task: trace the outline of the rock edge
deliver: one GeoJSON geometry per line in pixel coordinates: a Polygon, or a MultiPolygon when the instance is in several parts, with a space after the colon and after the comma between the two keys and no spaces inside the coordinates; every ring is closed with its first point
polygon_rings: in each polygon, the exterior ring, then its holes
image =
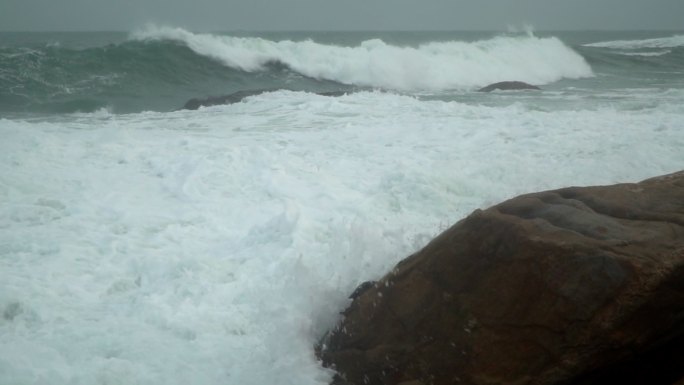
{"type": "Polygon", "coordinates": [[[671,384],[684,377],[684,256],[684,171],[636,183],[610,186],[576,187],[523,195],[484,210],[478,210],[431,241],[425,248],[399,263],[390,273],[358,295],[344,312],[344,318],[316,349],[323,364],[339,372],[334,383],[363,385],[494,384],[528,385],[557,384],[591,384],[620,379],[622,383],[671,384]]]}

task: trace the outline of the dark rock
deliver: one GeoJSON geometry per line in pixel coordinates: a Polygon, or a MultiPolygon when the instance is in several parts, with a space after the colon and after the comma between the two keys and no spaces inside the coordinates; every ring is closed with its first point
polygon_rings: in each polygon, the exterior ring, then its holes
{"type": "Polygon", "coordinates": [[[572,385],[633,384],[660,384],[669,385],[674,384],[678,380],[682,381],[680,385],[684,385],[684,375],[682,367],[684,363],[684,335],[680,335],[649,350],[635,354],[631,358],[620,361],[582,375],[572,381],[572,385]]]}
{"type": "MultiPolygon", "coordinates": [[[[260,89],[258,90],[248,90],[238,91],[227,95],[217,96],[211,96],[204,99],[194,98],[187,101],[181,109],[196,110],[200,107],[204,107],[218,105],[232,104],[237,103],[248,97],[259,95],[264,93],[277,91],[277,89],[260,89]]],[[[322,92],[316,93],[317,95],[335,97],[345,95],[349,91],[331,91],[329,92],[322,92]]]]}
{"type": "Polygon", "coordinates": [[[523,385],[615,383],[669,385],[684,377],[684,176],[682,172],[633,184],[563,189],[520,196],[485,210],[478,210],[434,239],[425,248],[399,263],[393,271],[358,295],[344,312],[345,317],[316,349],[324,365],[340,373],[336,381],[360,385],[413,383],[420,384],[508,384],[523,385]]]}
{"type": "Polygon", "coordinates": [[[349,297],[351,299],[355,299],[361,295],[366,291],[372,287],[376,285],[376,281],[367,281],[360,284],[349,297]]]}
{"type": "Polygon", "coordinates": [[[540,90],[540,88],[536,86],[524,82],[516,81],[504,81],[492,84],[491,84],[478,90],[478,92],[490,92],[496,90],[540,90]]]}

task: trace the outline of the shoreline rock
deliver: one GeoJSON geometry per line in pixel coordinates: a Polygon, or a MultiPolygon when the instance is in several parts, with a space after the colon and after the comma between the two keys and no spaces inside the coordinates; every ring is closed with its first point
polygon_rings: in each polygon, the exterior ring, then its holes
{"type": "Polygon", "coordinates": [[[494,83],[484,87],[478,90],[478,92],[490,92],[496,90],[541,90],[541,88],[524,82],[518,81],[504,81],[502,82],[494,83]]]}
{"type": "Polygon", "coordinates": [[[389,274],[360,292],[344,312],[344,318],[316,349],[324,366],[333,368],[339,373],[334,383],[359,385],[498,384],[532,385],[613,383],[616,378],[622,384],[672,384],[684,378],[684,238],[684,171],[635,183],[588,187],[574,187],[523,195],[484,210],[478,210],[445,231],[418,252],[403,260],[389,274]]]}

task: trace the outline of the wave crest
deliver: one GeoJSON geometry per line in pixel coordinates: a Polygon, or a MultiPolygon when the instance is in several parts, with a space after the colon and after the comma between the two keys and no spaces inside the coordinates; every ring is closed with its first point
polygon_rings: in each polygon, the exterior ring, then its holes
{"type": "Polygon", "coordinates": [[[673,52],[669,50],[665,50],[663,51],[659,51],[637,52],[618,52],[618,54],[626,56],[635,56],[650,57],[654,57],[663,56],[671,53],[673,52]]]}
{"type": "Polygon", "coordinates": [[[131,38],[137,40],[172,40],[184,44],[198,54],[218,61],[229,67],[249,72],[264,71],[269,63],[280,63],[305,76],[322,80],[330,80],[345,84],[401,90],[427,90],[470,89],[498,81],[517,80],[535,84],[547,84],[565,78],[579,78],[593,76],[591,68],[581,56],[555,37],[539,38],[530,34],[525,36],[502,36],[475,42],[433,42],[414,47],[390,45],[379,39],[367,40],[354,47],[321,44],[310,40],[300,41],[272,41],[260,38],[247,38],[193,33],[179,28],[149,27],[131,34],[131,38]]]}
{"type": "Polygon", "coordinates": [[[659,48],[671,48],[684,47],[684,35],[677,35],[669,37],[648,39],[634,40],[621,40],[601,42],[586,44],[584,46],[589,47],[619,49],[636,49],[659,48]]]}

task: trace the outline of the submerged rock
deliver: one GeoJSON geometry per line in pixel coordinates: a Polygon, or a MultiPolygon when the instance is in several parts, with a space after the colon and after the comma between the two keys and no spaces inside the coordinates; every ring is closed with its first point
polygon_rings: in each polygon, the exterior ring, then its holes
{"type": "Polygon", "coordinates": [[[485,210],[477,210],[430,242],[425,248],[399,263],[392,271],[376,283],[365,287],[343,313],[345,317],[316,349],[324,365],[337,370],[336,384],[478,384],[589,384],[612,383],[631,384],[672,384],[684,377],[684,193],[684,171],[634,184],[562,189],[520,196],[485,210]]]}
{"type": "MultiPolygon", "coordinates": [[[[237,103],[248,97],[259,95],[264,93],[278,91],[278,89],[261,89],[257,90],[248,90],[238,91],[227,95],[217,96],[212,96],[203,99],[195,98],[188,100],[181,109],[196,110],[201,107],[217,105],[232,104],[237,103]]],[[[328,92],[321,92],[315,94],[325,96],[341,96],[347,93],[347,91],[332,91],[328,92]]]]}
{"type": "Polygon", "coordinates": [[[490,92],[496,90],[540,90],[540,88],[536,86],[524,82],[518,81],[504,81],[502,82],[494,83],[482,88],[477,91],[480,92],[490,92]]]}

